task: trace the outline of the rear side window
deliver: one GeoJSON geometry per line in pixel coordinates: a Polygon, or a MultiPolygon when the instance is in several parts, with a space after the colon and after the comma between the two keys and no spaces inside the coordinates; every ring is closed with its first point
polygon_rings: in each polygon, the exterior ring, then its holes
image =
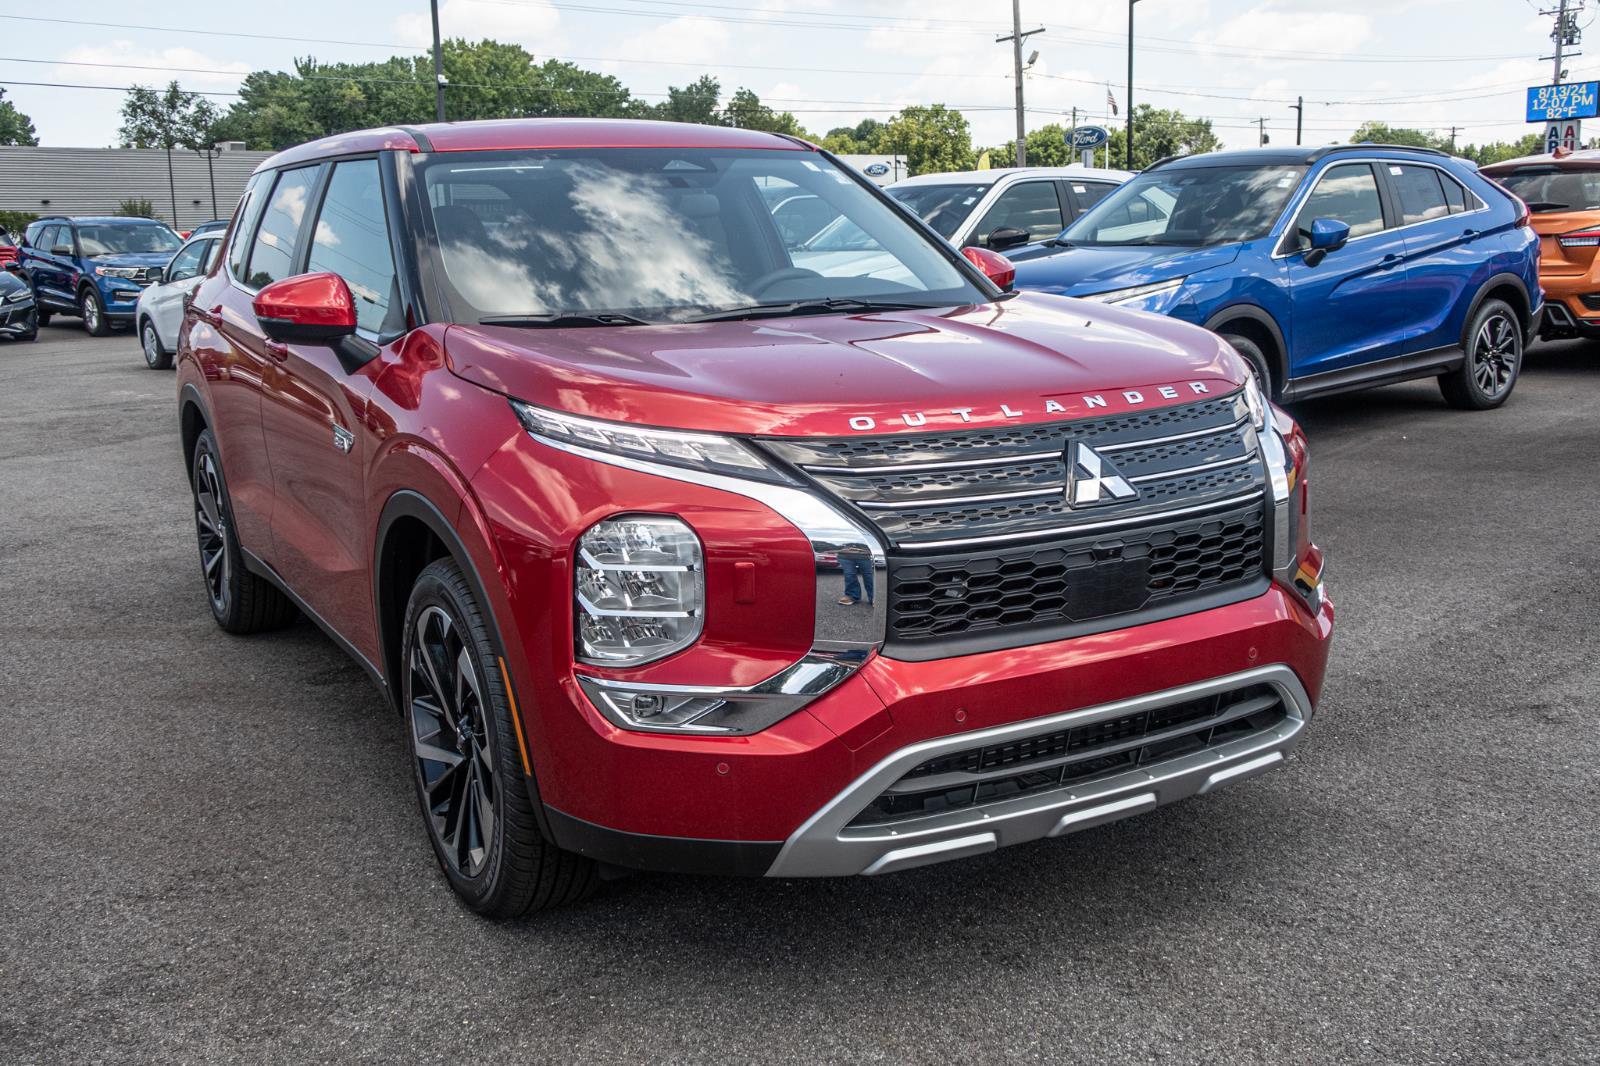
{"type": "Polygon", "coordinates": [[[399,306],[395,296],[396,274],[384,209],[384,203],[377,161],[369,159],[336,164],[319,213],[307,267],[310,272],[333,272],[344,278],[355,300],[358,327],[379,336],[401,333],[397,323],[387,323],[391,308],[399,306]]]}
{"type": "Polygon", "coordinates": [[[1456,214],[1462,213],[1470,209],[1469,195],[1462,185],[1447,175],[1441,174],[1440,178],[1444,191],[1447,204],[1451,213],[1456,214]]]}
{"type": "Polygon", "coordinates": [[[259,228],[251,247],[245,283],[258,289],[292,274],[302,227],[320,167],[310,166],[282,173],[267,200],[259,228]]]}
{"type": "Polygon", "coordinates": [[[233,232],[228,261],[229,271],[235,279],[242,283],[246,280],[245,265],[251,238],[265,198],[265,189],[271,181],[270,173],[253,176],[247,188],[238,214],[239,220],[233,232]]]}
{"type": "Polygon", "coordinates": [[[1390,180],[1399,197],[1404,224],[1414,224],[1448,216],[1450,212],[1439,173],[1435,168],[1425,166],[1389,165],[1390,180]]]}
{"type": "Polygon", "coordinates": [[[1326,171],[1301,210],[1296,226],[1294,250],[1299,251],[1310,249],[1310,229],[1314,220],[1326,218],[1345,222],[1350,228],[1350,237],[1354,238],[1381,231],[1385,226],[1376,177],[1369,164],[1339,164],[1326,171]]]}

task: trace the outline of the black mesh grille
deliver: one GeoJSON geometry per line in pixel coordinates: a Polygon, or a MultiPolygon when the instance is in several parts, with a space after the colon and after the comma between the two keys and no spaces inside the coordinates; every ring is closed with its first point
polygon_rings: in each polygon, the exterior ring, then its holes
{"type": "Polygon", "coordinates": [[[930,759],[909,771],[849,824],[856,826],[880,825],[1072,785],[1174,759],[1275,728],[1288,716],[1277,690],[1268,684],[1254,686],[999,744],[976,747],[930,759]]]}
{"type": "Polygon", "coordinates": [[[890,575],[889,635],[892,642],[912,644],[1012,628],[1086,622],[1145,609],[1179,597],[1255,580],[1265,573],[1263,511],[1257,503],[1230,512],[1116,535],[1085,536],[1050,545],[934,558],[895,559],[890,575]]]}

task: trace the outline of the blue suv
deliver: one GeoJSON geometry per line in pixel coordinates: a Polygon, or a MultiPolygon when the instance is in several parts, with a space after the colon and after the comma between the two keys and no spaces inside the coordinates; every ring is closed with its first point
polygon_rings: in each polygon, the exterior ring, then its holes
{"type": "Polygon", "coordinates": [[[183,242],[173,230],[156,220],[124,217],[57,217],[40,218],[28,225],[18,251],[18,262],[31,284],[37,300],[39,325],[44,325],[56,314],[80,316],[91,336],[105,336],[114,325],[132,325],[141,289],[157,280],[183,242]]]}
{"type": "Polygon", "coordinates": [[[1510,395],[1543,304],[1538,277],[1538,241],[1525,206],[1466,161],[1426,149],[1355,144],[1305,148],[1269,148],[1222,152],[1160,161],[1119,188],[1052,241],[1015,252],[1016,287],[1072,296],[1168,315],[1202,325],[1228,338],[1278,399],[1287,400],[1435,375],[1448,403],[1467,409],[1495,408],[1510,395]]]}

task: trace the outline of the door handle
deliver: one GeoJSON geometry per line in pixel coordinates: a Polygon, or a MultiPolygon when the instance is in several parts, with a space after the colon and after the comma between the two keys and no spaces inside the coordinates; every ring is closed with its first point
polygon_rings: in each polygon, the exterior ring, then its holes
{"type": "Polygon", "coordinates": [[[1397,262],[1402,258],[1398,253],[1389,253],[1382,258],[1381,262],[1387,264],[1397,262]]]}
{"type": "Polygon", "coordinates": [[[1477,236],[1479,232],[1476,229],[1468,228],[1462,231],[1461,236],[1464,238],[1469,238],[1477,236]]]}
{"type": "Polygon", "coordinates": [[[269,340],[265,343],[264,347],[268,356],[278,362],[282,362],[286,360],[289,353],[287,345],[283,343],[269,340]]]}

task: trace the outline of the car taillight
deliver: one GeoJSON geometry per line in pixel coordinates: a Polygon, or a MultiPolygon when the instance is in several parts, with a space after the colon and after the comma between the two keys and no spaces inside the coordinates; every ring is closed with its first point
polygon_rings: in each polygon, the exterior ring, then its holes
{"type": "Polygon", "coordinates": [[[1600,230],[1589,229],[1558,235],[1557,240],[1562,248],[1579,248],[1600,247],[1600,230]]]}
{"type": "Polygon", "coordinates": [[[1524,228],[1531,227],[1532,217],[1531,210],[1523,200],[1513,194],[1507,194],[1511,195],[1517,212],[1517,216],[1515,224],[1518,228],[1524,228]]]}
{"type": "Polygon", "coordinates": [[[577,618],[576,655],[579,661],[595,665],[634,666],[660,659],[688,647],[699,637],[703,627],[704,601],[703,558],[699,539],[682,519],[658,515],[627,515],[606,519],[591,527],[579,540],[574,575],[574,593],[577,618]]]}

